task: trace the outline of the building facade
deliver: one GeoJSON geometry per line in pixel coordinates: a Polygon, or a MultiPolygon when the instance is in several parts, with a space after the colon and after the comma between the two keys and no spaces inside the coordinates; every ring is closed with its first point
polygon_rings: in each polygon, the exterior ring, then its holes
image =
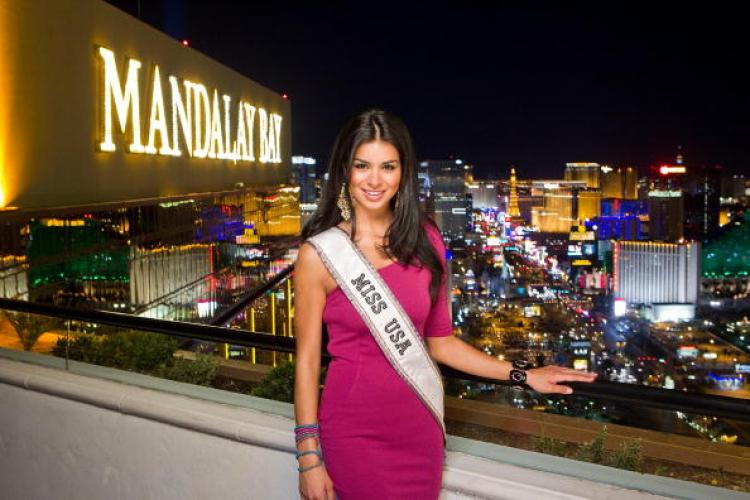
{"type": "Polygon", "coordinates": [[[681,191],[675,190],[655,190],[648,193],[649,218],[649,235],[650,239],[655,241],[674,242],[681,240],[684,236],[684,199],[681,191]]]}
{"type": "Polygon", "coordinates": [[[435,220],[444,236],[451,238],[459,238],[463,237],[471,223],[471,200],[467,197],[467,193],[465,177],[470,168],[460,159],[451,159],[447,160],[427,160],[420,162],[420,169],[427,173],[430,183],[430,192],[434,205],[435,220]]]}
{"type": "Polygon", "coordinates": [[[674,303],[687,304],[696,304],[698,300],[701,254],[701,246],[699,242],[677,243],[639,242],[633,241],[618,241],[613,243],[613,295],[632,304],[674,303]]]}
{"type": "Polygon", "coordinates": [[[29,0],[21,3],[0,1],[0,259],[0,293],[1,297],[190,321],[209,321],[212,314],[235,302],[238,297],[294,261],[282,243],[300,232],[299,188],[291,184],[291,106],[286,98],[162,33],[105,2],[90,0],[71,2],[64,0],[29,0]]]}

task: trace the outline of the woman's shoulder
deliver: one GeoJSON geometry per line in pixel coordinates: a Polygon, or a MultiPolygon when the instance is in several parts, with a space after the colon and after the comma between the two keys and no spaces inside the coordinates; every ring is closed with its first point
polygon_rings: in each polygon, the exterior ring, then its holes
{"type": "Polygon", "coordinates": [[[300,271],[298,270],[317,267],[317,263],[323,265],[316,249],[310,241],[304,240],[300,246],[297,253],[297,257],[295,263],[295,271],[300,271]]]}

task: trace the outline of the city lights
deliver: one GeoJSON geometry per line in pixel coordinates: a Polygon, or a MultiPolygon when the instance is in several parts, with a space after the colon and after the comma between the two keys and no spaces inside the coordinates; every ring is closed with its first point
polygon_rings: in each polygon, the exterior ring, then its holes
{"type": "Polygon", "coordinates": [[[662,165],[659,169],[660,174],[665,175],[674,174],[678,174],[686,173],[686,168],[683,166],[676,166],[662,165]]]}

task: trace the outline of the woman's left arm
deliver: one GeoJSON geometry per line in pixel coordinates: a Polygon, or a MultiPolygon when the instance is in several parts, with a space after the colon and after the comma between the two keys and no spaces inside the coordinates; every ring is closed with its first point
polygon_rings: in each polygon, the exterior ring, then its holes
{"type": "MultiPolygon", "coordinates": [[[[482,352],[458,338],[451,335],[438,337],[425,337],[431,357],[436,361],[461,371],[478,376],[493,379],[508,380],[512,366],[511,362],[497,359],[482,352]]],[[[597,374],[593,372],[585,372],[555,365],[548,365],[543,367],[526,370],[527,376],[527,385],[532,389],[541,393],[554,393],[569,394],[574,391],[569,387],[560,382],[591,382],[596,378],[597,374]]]]}

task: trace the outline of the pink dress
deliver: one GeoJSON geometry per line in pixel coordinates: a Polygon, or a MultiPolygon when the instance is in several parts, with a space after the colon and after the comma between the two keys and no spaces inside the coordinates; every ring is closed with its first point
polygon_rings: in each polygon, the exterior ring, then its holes
{"type": "MultiPolygon", "coordinates": [[[[359,315],[339,287],[328,294],[323,316],[329,335],[328,352],[332,358],[321,398],[319,417],[321,450],[338,499],[437,499],[441,488],[444,451],[442,432],[434,417],[389,363],[359,315]]],[[[422,336],[447,336],[453,333],[444,285],[435,305],[431,306],[429,286],[431,275],[428,269],[394,263],[377,270],[422,336]]],[[[444,245],[437,232],[431,227],[426,230],[444,265],[444,245]]]]}

